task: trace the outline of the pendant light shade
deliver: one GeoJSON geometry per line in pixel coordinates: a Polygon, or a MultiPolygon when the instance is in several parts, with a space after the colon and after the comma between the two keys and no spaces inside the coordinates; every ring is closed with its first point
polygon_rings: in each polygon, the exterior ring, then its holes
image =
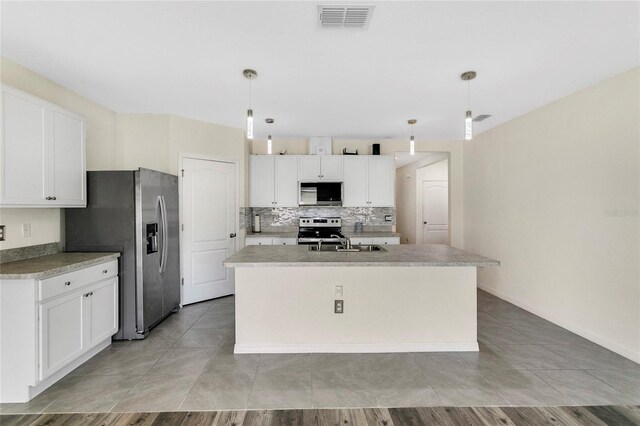
{"type": "MultiPolygon", "coordinates": [[[[267,144],[267,154],[270,155],[272,154],[272,138],[271,134],[268,135],[267,144]]],[[[268,125],[274,123],[274,119],[270,118],[266,118],[265,121],[268,125]]]]}
{"type": "Polygon", "coordinates": [[[248,109],[247,113],[246,124],[246,135],[247,139],[253,139],[253,113],[252,109],[248,109]]]}
{"type": "Polygon", "coordinates": [[[410,119],[409,118],[408,123],[411,127],[411,134],[409,142],[409,151],[411,156],[415,155],[415,139],[413,133],[413,125],[417,124],[417,119],[410,119]]]}
{"type": "Polygon", "coordinates": [[[257,77],[257,71],[250,69],[245,69],[243,72],[243,76],[249,80],[249,109],[247,110],[246,125],[246,137],[251,140],[254,136],[254,132],[253,113],[251,102],[251,80],[257,77]]]}
{"type": "Polygon", "coordinates": [[[462,80],[467,82],[467,110],[465,114],[465,140],[472,140],[473,136],[473,125],[472,112],[470,106],[470,81],[476,77],[476,71],[467,71],[460,76],[462,80]]]}
{"type": "Polygon", "coordinates": [[[471,140],[473,136],[472,111],[468,110],[466,111],[465,120],[465,140],[471,140]]]}

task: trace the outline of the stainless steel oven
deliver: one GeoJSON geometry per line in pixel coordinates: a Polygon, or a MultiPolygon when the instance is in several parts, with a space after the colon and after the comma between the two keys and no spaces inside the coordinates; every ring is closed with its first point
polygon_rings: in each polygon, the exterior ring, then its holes
{"type": "Polygon", "coordinates": [[[305,245],[318,244],[318,242],[322,242],[324,244],[331,244],[338,245],[344,237],[341,231],[341,217],[329,217],[325,218],[315,217],[304,217],[299,219],[298,245],[305,245]]]}

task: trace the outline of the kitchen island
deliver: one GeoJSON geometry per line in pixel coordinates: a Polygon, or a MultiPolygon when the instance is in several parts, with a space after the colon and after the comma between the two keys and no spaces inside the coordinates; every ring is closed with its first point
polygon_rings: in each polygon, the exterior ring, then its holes
{"type": "Polygon", "coordinates": [[[304,246],[247,246],[225,260],[225,266],[235,268],[236,286],[236,353],[294,353],[478,351],[477,336],[476,267],[499,266],[498,261],[444,245],[390,245],[377,252],[313,252],[304,246]],[[343,313],[336,313],[336,305],[341,305],[343,313]]]}

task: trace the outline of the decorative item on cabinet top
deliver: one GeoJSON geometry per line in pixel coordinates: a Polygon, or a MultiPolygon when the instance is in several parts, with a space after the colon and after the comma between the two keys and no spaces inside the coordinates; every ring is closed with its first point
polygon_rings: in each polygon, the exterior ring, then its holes
{"type": "Polygon", "coordinates": [[[0,164],[0,173],[3,183],[0,189],[0,207],[86,207],[86,164],[85,141],[86,123],[84,117],[45,100],[4,84],[0,86],[1,92],[3,130],[0,136],[0,148],[3,154],[0,164]]]}

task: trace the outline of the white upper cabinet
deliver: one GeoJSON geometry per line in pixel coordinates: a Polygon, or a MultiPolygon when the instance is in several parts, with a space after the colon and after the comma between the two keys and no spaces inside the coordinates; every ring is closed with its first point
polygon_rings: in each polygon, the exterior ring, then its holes
{"type": "Polygon", "coordinates": [[[274,201],[276,206],[281,207],[294,207],[298,206],[297,162],[297,158],[292,156],[274,156],[275,180],[275,189],[274,187],[275,196],[274,201]]]}
{"type": "Polygon", "coordinates": [[[368,206],[368,156],[361,156],[345,156],[344,161],[343,205],[346,207],[355,207],[368,206]]]}
{"type": "Polygon", "coordinates": [[[43,203],[46,196],[44,183],[48,165],[46,161],[48,157],[46,131],[47,127],[45,105],[37,99],[2,86],[1,120],[2,154],[2,178],[0,194],[0,202],[2,206],[14,204],[19,205],[27,205],[43,203]]]}
{"type": "Polygon", "coordinates": [[[395,162],[393,156],[369,156],[368,169],[368,181],[369,207],[394,207],[395,203],[395,162]]]}
{"type": "Polygon", "coordinates": [[[343,177],[343,156],[339,155],[304,155],[298,157],[298,179],[301,181],[342,181],[343,177]]]}
{"type": "Polygon", "coordinates": [[[297,188],[297,158],[293,156],[252,155],[250,162],[250,207],[295,207],[298,205],[297,188]]]}
{"type": "Polygon", "coordinates": [[[274,189],[275,179],[274,181],[275,172],[273,156],[263,155],[251,155],[250,160],[250,207],[274,207],[274,189]]]}
{"type": "Polygon", "coordinates": [[[54,204],[68,206],[76,205],[81,206],[86,205],[85,196],[85,145],[84,140],[85,125],[83,118],[55,106],[52,110],[53,132],[50,146],[52,163],[52,187],[50,193],[55,197],[54,204]]]}
{"type": "Polygon", "coordinates": [[[83,117],[36,97],[8,86],[1,85],[1,108],[0,115],[1,123],[0,144],[2,155],[0,162],[2,183],[0,187],[0,207],[86,207],[85,128],[85,121],[83,117]]]}
{"type": "Polygon", "coordinates": [[[392,156],[345,156],[344,161],[344,180],[343,189],[344,193],[343,206],[348,207],[393,207],[395,204],[395,164],[392,156]]]}

